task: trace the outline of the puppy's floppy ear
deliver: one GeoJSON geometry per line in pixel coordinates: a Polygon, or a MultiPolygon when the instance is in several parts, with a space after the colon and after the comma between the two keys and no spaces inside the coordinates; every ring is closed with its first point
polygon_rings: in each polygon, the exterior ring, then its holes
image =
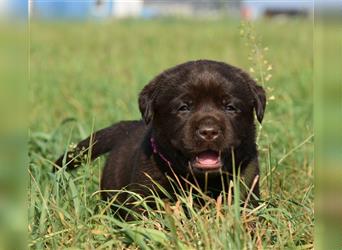
{"type": "Polygon", "coordinates": [[[260,86],[256,84],[257,83],[253,81],[250,85],[254,98],[254,108],[256,113],[257,119],[260,122],[258,123],[262,123],[266,106],[266,97],[265,90],[260,86]]]}
{"type": "Polygon", "coordinates": [[[245,82],[247,82],[248,85],[251,91],[253,96],[253,100],[254,108],[259,123],[262,123],[266,106],[266,94],[264,88],[260,86],[245,72],[241,70],[239,72],[239,76],[243,78],[245,82]]]}
{"type": "Polygon", "coordinates": [[[154,106],[153,108],[155,97],[156,99],[156,93],[157,83],[156,79],[154,79],[146,85],[140,93],[139,96],[139,107],[142,117],[147,125],[148,124],[149,124],[153,118],[154,112],[154,106]]]}
{"type": "Polygon", "coordinates": [[[147,84],[142,90],[139,95],[139,107],[142,117],[147,125],[148,124],[153,120],[155,114],[156,108],[155,109],[156,101],[157,98],[160,94],[161,90],[171,82],[173,77],[178,74],[178,69],[179,65],[164,71],[158,75],[147,84]]]}

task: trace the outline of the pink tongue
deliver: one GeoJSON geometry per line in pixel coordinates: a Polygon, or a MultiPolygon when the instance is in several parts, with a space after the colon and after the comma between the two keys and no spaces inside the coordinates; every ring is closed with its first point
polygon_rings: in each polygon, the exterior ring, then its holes
{"type": "Polygon", "coordinates": [[[199,163],[205,165],[212,165],[217,164],[218,160],[218,154],[214,152],[204,152],[200,154],[197,157],[199,163]]]}

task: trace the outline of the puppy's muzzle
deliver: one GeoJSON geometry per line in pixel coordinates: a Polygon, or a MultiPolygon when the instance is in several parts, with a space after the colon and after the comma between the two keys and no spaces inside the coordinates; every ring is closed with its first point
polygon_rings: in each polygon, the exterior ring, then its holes
{"type": "Polygon", "coordinates": [[[220,128],[212,118],[208,118],[206,119],[201,121],[199,126],[196,132],[197,137],[202,140],[208,142],[215,141],[221,134],[222,136],[222,132],[220,128]]]}
{"type": "Polygon", "coordinates": [[[205,141],[212,141],[218,138],[220,133],[220,131],[217,126],[213,127],[214,126],[201,126],[197,131],[197,133],[198,137],[205,141]]]}

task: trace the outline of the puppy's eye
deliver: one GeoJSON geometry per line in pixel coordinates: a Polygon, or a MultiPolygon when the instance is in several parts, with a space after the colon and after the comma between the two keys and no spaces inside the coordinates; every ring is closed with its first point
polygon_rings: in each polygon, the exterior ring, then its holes
{"type": "Polygon", "coordinates": [[[179,112],[186,112],[190,111],[190,106],[189,105],[184,103],[184,104],[181,105],[178,109],[179,112]]]}
{"type": "Polygon", "coordinates": [[[225,105],[225,111],[230,112],[237,112],[238,110],[236,107],[230,104],[226,104],[228,105],[225,105]]]}

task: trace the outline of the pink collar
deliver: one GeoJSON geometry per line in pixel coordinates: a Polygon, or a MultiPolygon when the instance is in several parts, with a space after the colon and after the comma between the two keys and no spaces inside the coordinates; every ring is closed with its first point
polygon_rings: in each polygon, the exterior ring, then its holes
{"type": "Polygon", "coordinates": [[[166,162],[169,167],[171,168],[171,162],[168,160],[167,159],[165,156],[158,151],[156,143],[154,138],[152,136],[150,139],[151,146],[153,150],[154,155],[155,154],[158,154],[161,159],[165,162],[166,162]]]}

